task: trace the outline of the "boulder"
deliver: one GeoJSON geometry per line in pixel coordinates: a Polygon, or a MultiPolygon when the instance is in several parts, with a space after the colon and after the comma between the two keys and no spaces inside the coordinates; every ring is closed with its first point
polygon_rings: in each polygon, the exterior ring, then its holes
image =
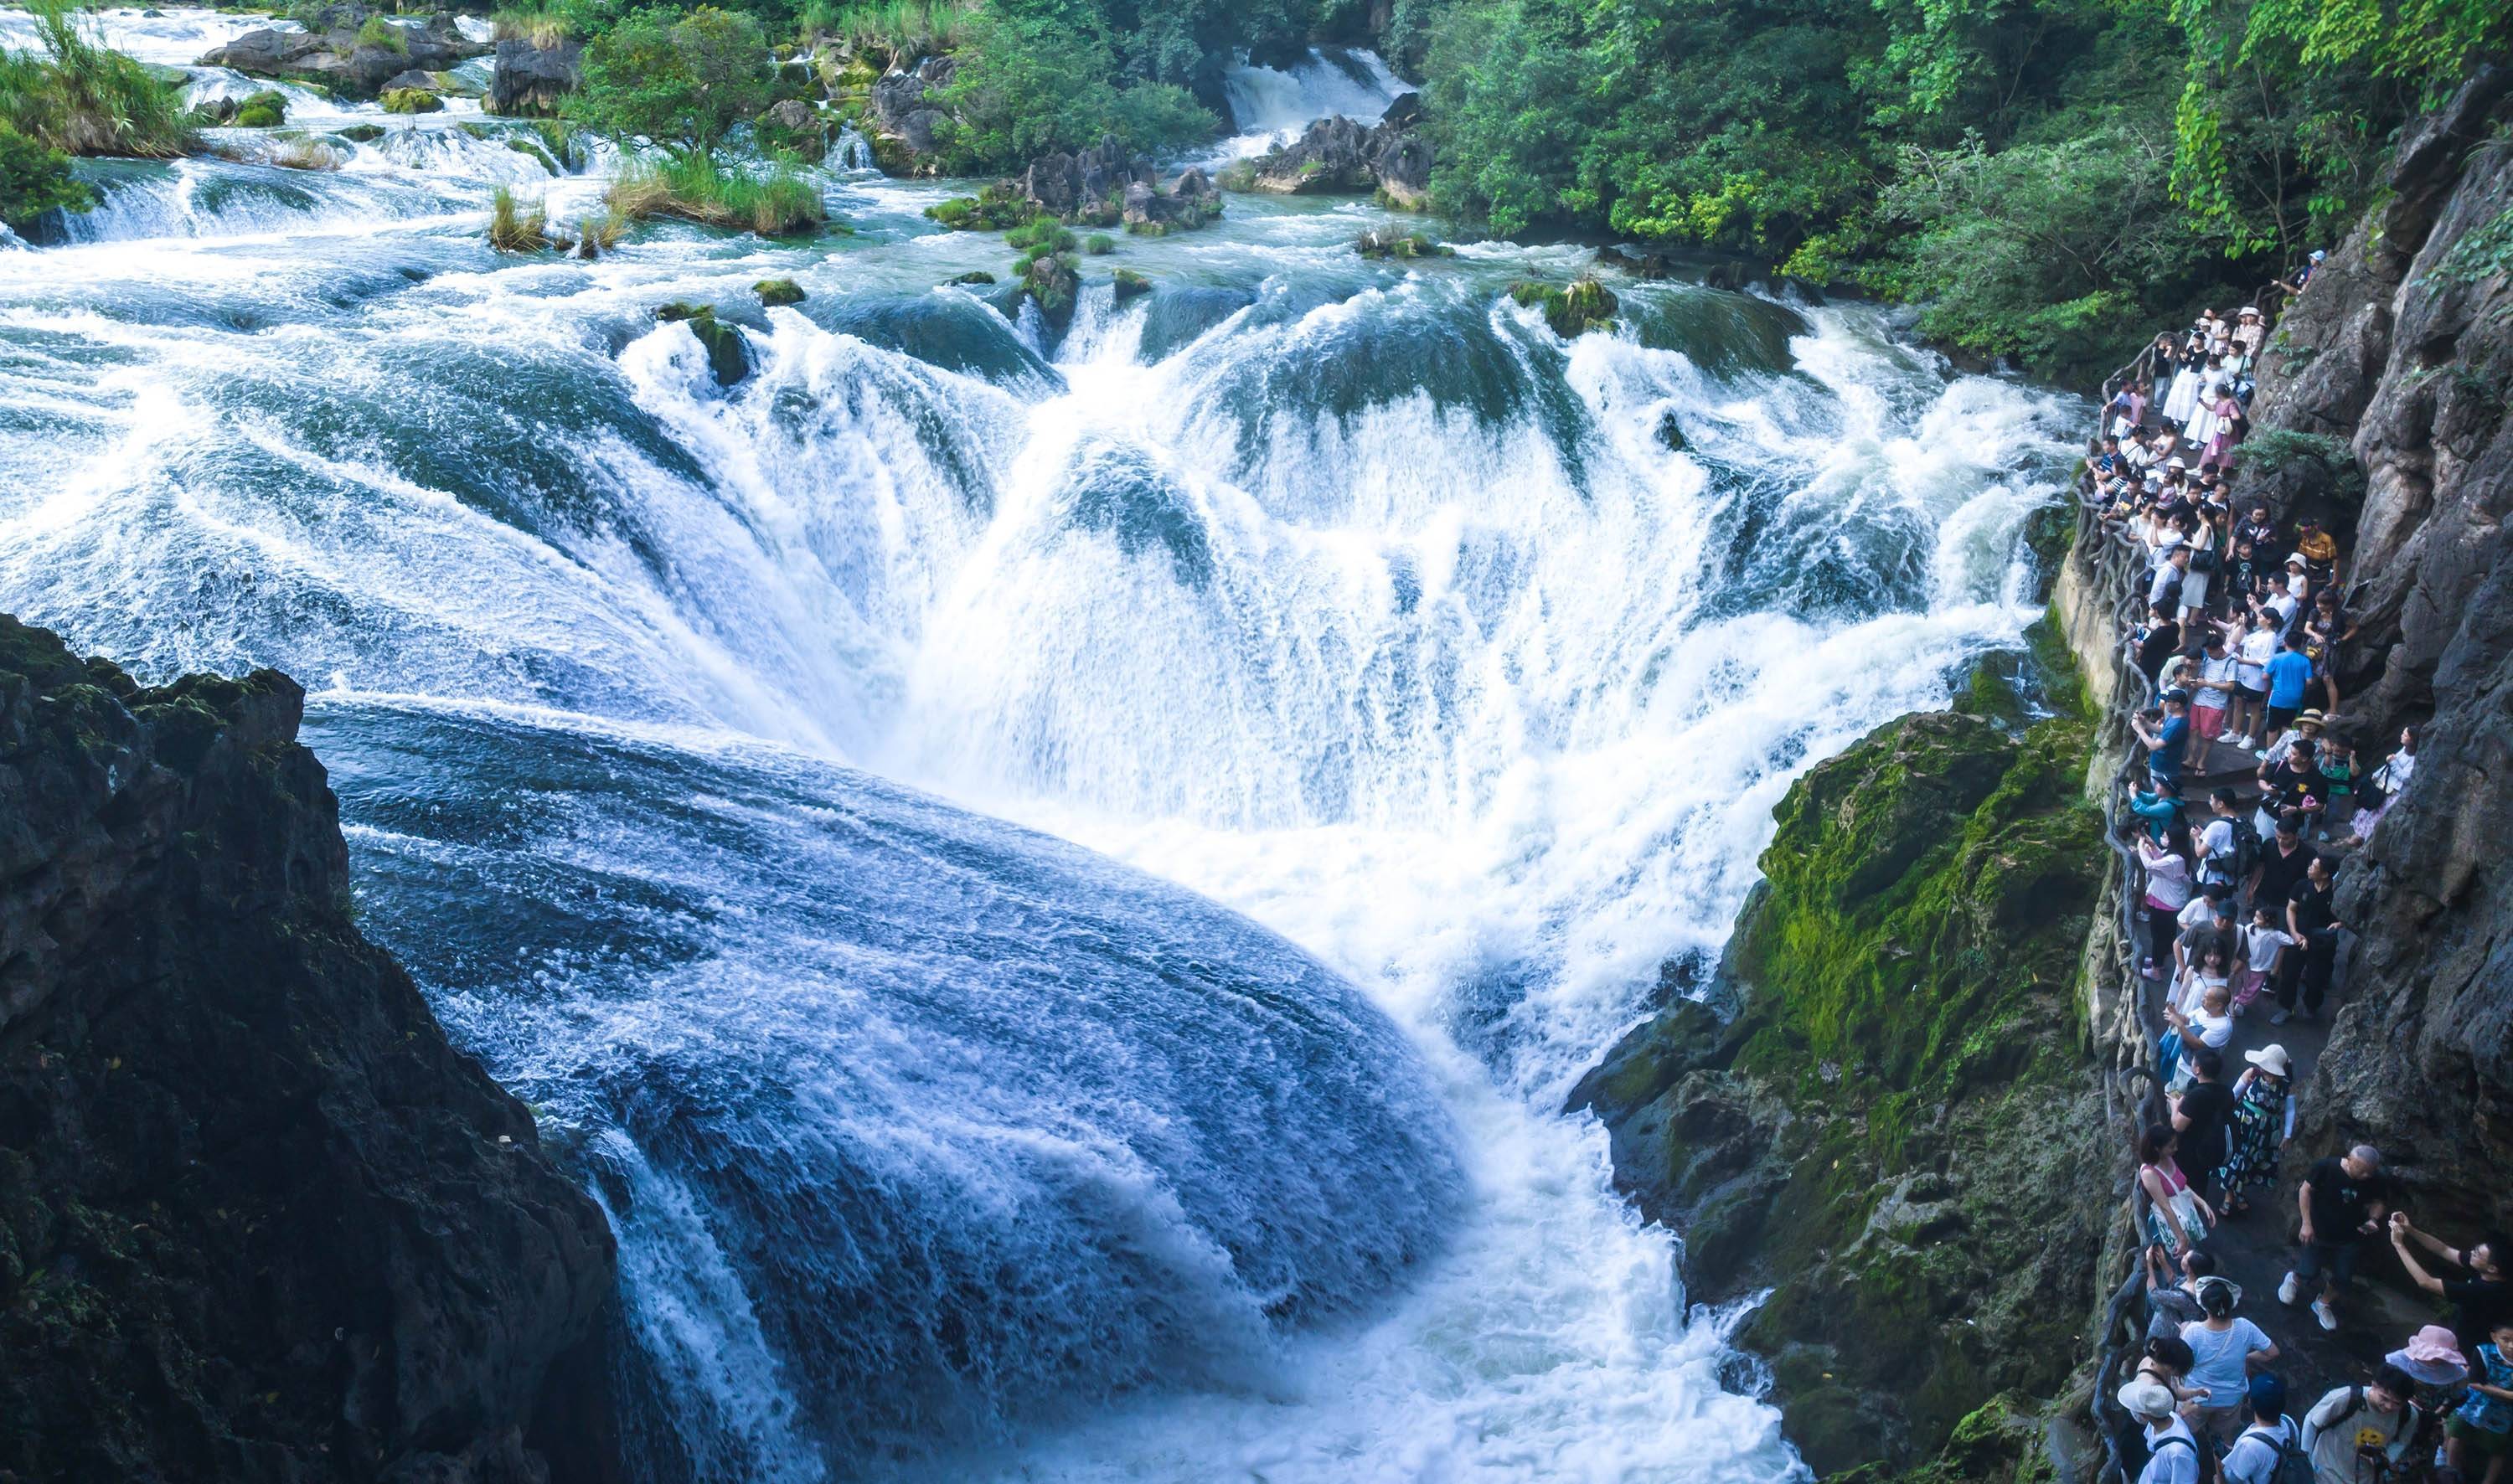
{"type": "Polygon", "coordinates": [[[1130,269],[1120,268],[1114,271],[1112,278],[1113,300],[1119,304],[1150,293],[1153,287],[1151,281],[1141,273],[1130,269]]]}
{"type": "Polygon", "coordinates": [[[802,302],[808,297],[806,293],[792,279],[766,279],[753,284],[753,290],[764,307],[788,306],[802,302]]]}
{"type": "Polygon", "coordinates": [[[1036,210],[1064,221],[1107,225],[1117,220],[1128,187],[1138,183],[1148,185],[1153,176],[1149,162],[1135,156],[1111,134],[1096,146],[1070,154],[1053,153],[1035,159],[1021,176],[1020,191],[1036,210]]]}
{"type": "Polygon", "coordinates": [[[712,307],[675,300],[657,309],[658,322],[685,324],[706,352],[711,374],[720,387],[731,387],[745,378],[751,371],[749,349],[738,329],[718,319],[712,307]]]}
{"type": "Polygon", "coordinates": [[[1233,184],[1249,189],[1283,194],[1363,194],[1375,191],[1391,205],[1416,211],[1428,205],[1428,183],[1434,157],[1427,136],[1420,131],[1422,117],[1418,95],[1408,94],[1396,100],[1377,125],[1365,126],[1345,116],[1315,120],[1299,138],[1254,162],[1233,184]]]}
{"type": "Polygon", "coordinates": [[[0,615],[0,1473],[19,1479],[513,1480],[617,1476],[592,1441],[608,1431],[604,1309],[615,1285],[615,1245],[603,1213],[545,1149],[533,1113],[451,1043],[411,977],[359,930],[337,802],[320,762],[298,741],[304,692],[273,670],[142,686],[110,663],[77,658],[52,635],[0,615]]]}
{"type": "Polygon", "coordinates": [[[293,78],[315,82],[351,97],[374,98],[400,74],[442,72],[494,49],[463,37],[451,13],[437,13],[419,25],[392,24],[388,45],[362,39],[362,32],[380,13],[363,4],[326,6],[306,18],[302,31],[256,30],[202,56],[198,64],[227,67],[249,75],[293,78]]]}
{"type": "Polygon", "coordinates": [[[547,47],[538,46],[528,38],[505,38],[496,43],[494,75],[483,106],[487,112],[507,116],[554,116],[563,98],[577,88],[580,79],[581,44],[572,39],[562,39],[547,47]]]}

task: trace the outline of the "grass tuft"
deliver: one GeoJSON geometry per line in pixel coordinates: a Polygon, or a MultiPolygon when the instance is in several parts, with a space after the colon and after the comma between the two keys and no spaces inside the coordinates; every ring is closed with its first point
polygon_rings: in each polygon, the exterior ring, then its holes
{"type": "Polygon", "coordinates": [[[165,81],[134,59],[103,46],[95,30],[66,0],[27,0],[35,23],[36,49],[26,52],[0,52],[0,122],[41,144],[72,155],[169,158],[196,150],[200,137],[180,100],[180,84],[165,81]]]}
{"type": "Polygon", "coordinates": [[[777,161],[762,175],[728,168],[709,154],[694,152],[627,166],[611,180],[605,199],[613,211],[627,219],[671,216],[715,226],[748,230],[764,236],[793,235],[818,228],[826,221],[826,209],[817,188],[791,161],[777,161]]]}

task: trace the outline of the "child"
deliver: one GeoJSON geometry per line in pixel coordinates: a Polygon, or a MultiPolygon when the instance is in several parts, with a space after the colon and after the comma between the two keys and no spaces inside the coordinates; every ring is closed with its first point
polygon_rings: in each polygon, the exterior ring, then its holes
{"type": "Polygon", "coordinates": [[[2466,1397],[2446,1423],[2448,1461],[2463,1480],[2478,1484],[2500,1484],[2513,1454],[2513,1316],[2503,1316],[2491,1325],[2491,1343],[2481,1346],[2478,1353],[2486,1368],[2484,1377],[2472,1376],[2466,1397]],[[2478,1470],[2483,1460],[2483,1476],[2478,1470]]]}
{"type": "Polygon", "coordinates": [[[2232,1002],[2236,1014],[2242,1014],[2268,986],[2283,955],[2296,940],[2280,925],[2277,911],[2264,903],[2254,903],[2250,921],[2239,930],[2240,949],[2246,962],[2237,977],[2232,1002]]]}

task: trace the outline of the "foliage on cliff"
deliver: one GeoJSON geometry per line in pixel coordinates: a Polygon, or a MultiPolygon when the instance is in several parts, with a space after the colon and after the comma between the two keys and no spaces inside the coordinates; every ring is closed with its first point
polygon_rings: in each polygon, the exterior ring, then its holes
{"type": "Polygon", "coordinates": [[[2071,715],[2016,735],[1988,718],[1954,711],[1902,718],[1798,780],[1780,806],[1761,886],[1742,914],[1721,976],[1735,1014],[1683,1003],[1628,1036],[1574,1095],[1610,1125],[1618,1174],[1649,1213],[1685,1232],[1687,1279],[1696,1299],[1713,1303],[1771,1286],[1740,1339],[1771,1359],[1792,1437],[1820,1473],[1932,1454],[1995,1393],[2049,1394],[2075,1361],[2098,1235],[2087,1195],[2107,1182],[2096,1093],[2082,1051],[2076,978],[2104,862],[2098,817],[2081,801],[2088,725],[2071,715]]]}
{"type": "Polygon", "coordinates": [[[411,980],[353,925],[344,843],[322,767],[296,740],[303,692],[275,671],[143,688],[107,662],[77,660],[51,635],[0,615],[0,1472],[27,1479],[418,1480],[542,1478],[551,1446],[597,1446],[603,1365],[561,1361],[587,1354],[613,1277],[612,1238],[600,1211],[542,1153],[531,1113],[451,1047],[411,980]]]}

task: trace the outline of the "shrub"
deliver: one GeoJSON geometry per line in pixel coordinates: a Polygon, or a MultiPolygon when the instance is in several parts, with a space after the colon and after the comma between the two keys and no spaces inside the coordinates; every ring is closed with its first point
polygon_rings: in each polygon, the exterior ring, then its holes
{"type": "Polygon", "coordinates": [[[1084,249],[1090,255],[1103,255],[1112,252],[1115,246],[1114,239],[1104,233],[1094,233],[1085,240],[1084,249]]]}
{"type": "Polygon", "coordinates": [[[95,205],[93,188],[72,174],[68,155],[20,132],[6,122],[0,122],[0,222],[20,229],[49,210],[83,211],[95,205]]]}
{"type": "Polygon", "coordinates": [[[704,6],[680,16],[658,8],[644,9],[595,38],[582,56],[580,88],[565,101],[566,116],[615,139],[642,137],[691,150],[711,151],[735,125],[753,118],[771,102],[767,44],[756,20],[745,15],[704,6]]]}
{"type": "Polygon", "coordinates": [[[826,221],[826,209],[816,186],[789,161],[775,162],[765,173],[756,175],[720,164],[712,155],[695,152],[628,166],[611,181],[605,197],[613,210],[630,220],[665,215],[709,225],[745,229],[769,236],[787,235],[815,228],[826,221]]]}
{"type": "Polygon", "coordinates": [[[1017,249],[1058,253],[1072,252],[1077,246],[1076,236],[1053,215],[1041,214],[1034,216],[1025,224],[1007,233],[1005,240],[1008,245],[1017,249]]]}
{"type": "Polygon", "coordinates": [[[358,30],[355,40],[358,47],[375,47],[406,56],[409,49],[406,30],[377,14],[368,18],[358,30]]]}
{"type": "Polygon", "coordinates": [[[429,90],[418,88],[388,89],[380,95],[379,102],[384,112],[391,114],[421,114],[441,111],[444,106],[441,98],[429,90]]]}
{"type": "Polygon", "coordinates": [[[509,9],[497,11],[491,17],[493,40],[524,40],[537,48],[547,49],[555,47],[578,33],[571,18],[551,10],[509,9]]]}
{"type": "Polygon", "coordinates": [[[1151,292],[1152,284],[1147,277],[1131,269],[1119,268],[1113,274],[1113,294],[1116,302],[1122,303],[1132,298],[1151,292]]]}
{"type": "Polygon", "coordinates": [[[495,191],[487,236],[492,248],[502,253],[537,253],[544,251],[551,245],[546,230],[545,210],[537,203],[527,215],[518,205],[511,191],[504,185],[495,191]]]}
{"type": "Polygon", "coordinates": [[[29,0],[38,46],[33,52],[0,52],[0,121],[28,138],[67,154],[169,158],[196,149],[200,140],[180,100],[180,83],[169,83],[130,57],[104,48],[65,0],[29,0]]]}
{"type": "Polygon", "coordinates": [[[951,230],[1009,230],[1026,224],[1033,211],[1025,197],[1003,181],[985,185],[976,196],[952,198],[926,209],[925,215],[951,230]]]}
{"type": "Polygon", "coordinates": [[[1014,168],[1047,151],[1089,146],[1109,133],[1137,150],[1157,150],[1208,140],[1217,131],[1217,122],[1182,87],[1139,80],[1120,88],[1112,79],[1126,75],[1110,44],[1096,28],[1076,23],[1050,9],[1012,11],[990,7],[972,13],[951,83],[940,91],[938,104],[950,119],[940,141],[945,168],[967,174],[1014,168]]]}

